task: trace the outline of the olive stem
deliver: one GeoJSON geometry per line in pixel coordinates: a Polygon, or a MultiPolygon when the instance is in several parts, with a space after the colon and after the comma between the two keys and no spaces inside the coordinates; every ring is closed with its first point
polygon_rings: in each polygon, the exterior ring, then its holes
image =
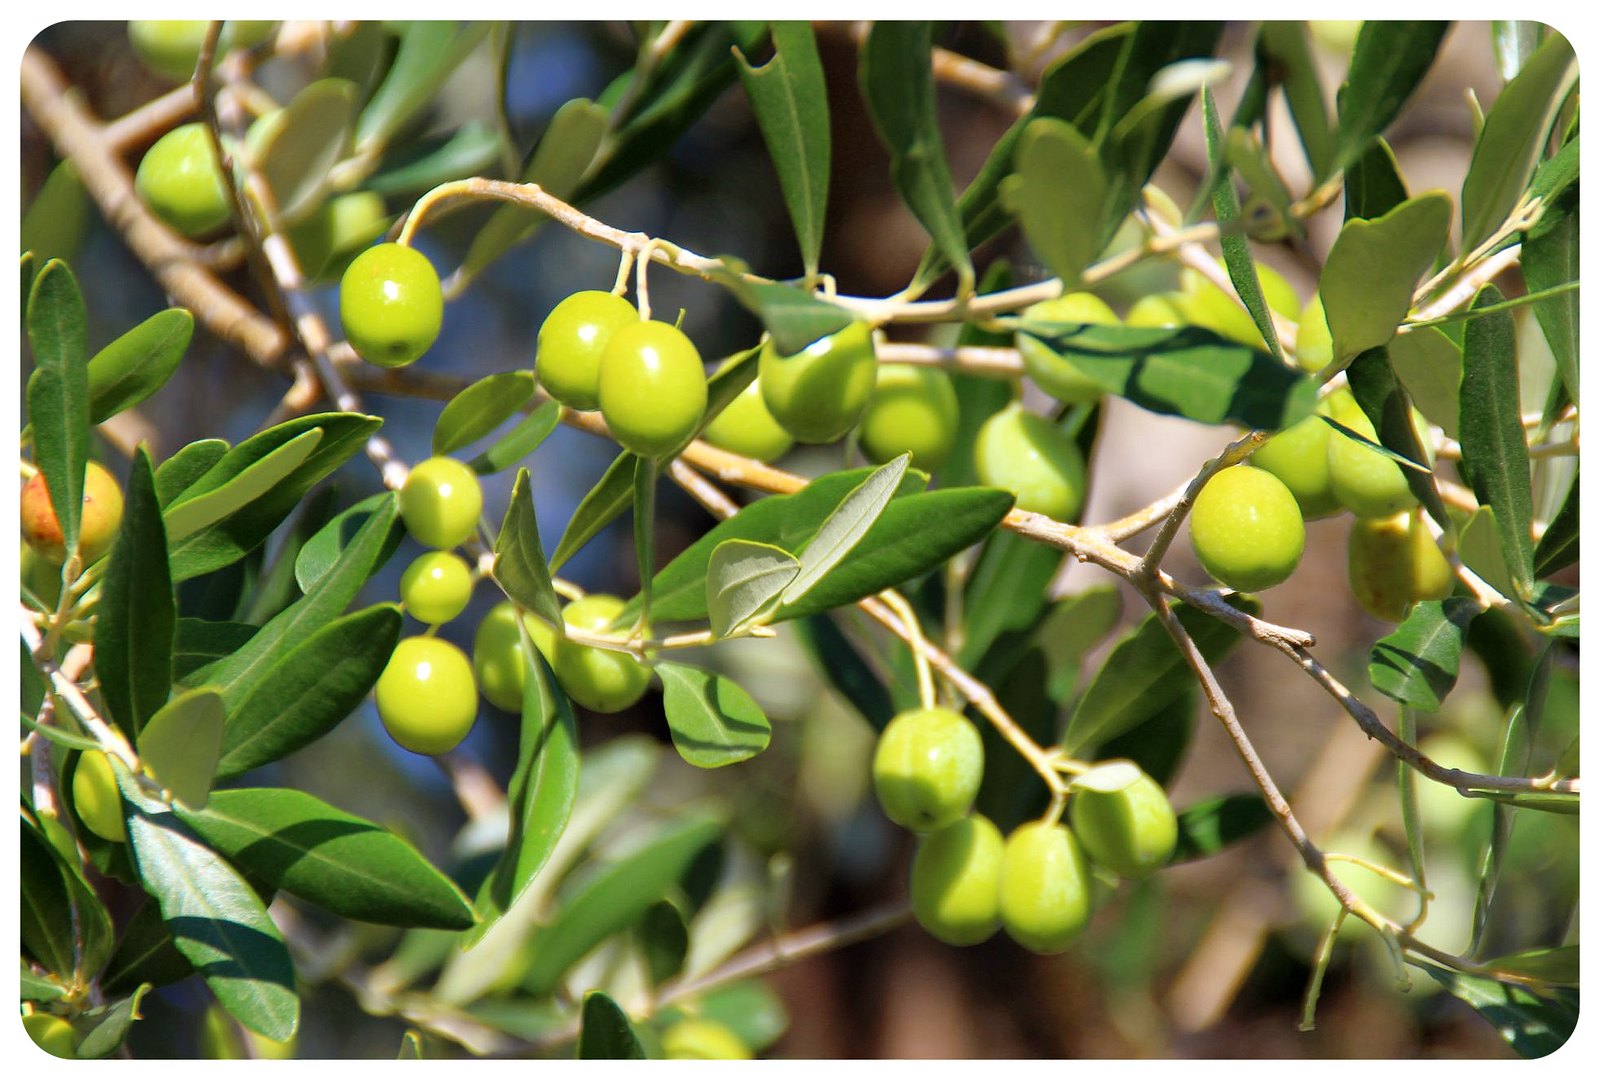
{"type": "Polygon", "coordinates": [[[20,605],[20,632],[34,665],[49,681],[55,694],[65,702],[74,715],[95,740],[109,753],[117,755],[136,775],[140,768],[139,757],[129,742],[100,716],[73,678],[69,677],[49,654],[48,647],[35,622],[32,612],[24,605],[20,605]]]}
{"type": "Polygon", "coordinates": [[[933,709],[937,704],[937,695],[929,662],[925,650],[926,641],[920,623],[909,601],[898,590],[888,589],[879,594],[880,599],[894,611],[909,634],[908,642],[912,651],[917,680],[920,704],[923,709],[933,709]]]}
{"type": "Polygon", "coordinates": [[[1150,546],[1133,571],[1130,581],[1137,587],[1152,581],[1166,553],[1199,493],[1215,474],[1244,460],[1266,439],[1261,431],[1253,431],[1228,445],[1219,455],[1205,463],[1197,474],[1187,485],[1182,494],[1168,512],[1150,546]]]}

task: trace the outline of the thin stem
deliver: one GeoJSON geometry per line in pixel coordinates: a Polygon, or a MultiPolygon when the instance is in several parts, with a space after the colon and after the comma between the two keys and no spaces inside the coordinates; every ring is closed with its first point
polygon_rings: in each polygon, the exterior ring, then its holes
{"type": "Polygon", "coordinates": [[[1198,473],[1188,484],[1163,521],[1148,550],[1135,569],[1132,580],[1135,585],[1153,580],[1162,560],[1196,498],[1209,480],[1220,471],[1244,460],[1265,440],[1264,432],[1254,431],[1231,443],[1216,457],[1206,462],[1198,473]]]}
{"type": "Polygon", "coordinates": [[[64,702],[88,732],[106,751],[119,757],[133,773],[138,773],[140,766],[139,759],[131,744],[101,717],[74,680],[68,676],[49,654],[45,641],[34,621],[32,614],[25,605],[20,605],[20,632],[34,665],[49,681],[55,694],[64,702]]]}
{"type": "Polygon", "coordinates": [[[933,708],[938,703],[931,667],[925,651],[926,642],[920,623],[909,601],[896,590],[888,589],[879,594],[880,599],[894,611],[908,631],[918,686],[920,704],[925,709],[933,708]]]}

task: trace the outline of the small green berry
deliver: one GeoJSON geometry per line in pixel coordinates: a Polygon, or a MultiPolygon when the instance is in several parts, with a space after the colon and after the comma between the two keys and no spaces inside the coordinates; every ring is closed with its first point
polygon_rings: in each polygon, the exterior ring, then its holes
{"type": "Polygon", "coordinates": [[[375,695],[379,715],[391,737],[403,748],[419,754],[438,755],[456,747],[472,728],[477,712],[477,694],[471,661],[458,647],[440,638],[416,636],[400,640],[375,686],[375,695]]]}
{"type": "Polygon", "coordinates": [[[125,842],[127,837],[120,792],[112,765],[106,753],[99,750],[87,750],[79,757],[72,781],[73,804],[79,818],[90,831],[103,839],[114,842],[125,842]]]}
{"type": "Polygon", "coordinates": [[[625,448],[645,458],[662,458],[677,451],[692,438],[703,418],[708,396],[707,381],[701,356],[688,337],[671,324],[654,320],[633,322],[614,330],[599,361],[599,408],[613,437],[625,448]]]}
{"type": "Polygon", "coordinates": [[[465,608],[470,599],[473,585],[471,569],[463,559],[449,551],[432,551],[419,556],[402,573],[400,584],[401,601],[407,611],[421,622],[431,625],[443,624],[457,617],[465,608]]]}
{"type": "Polygon", "coordinates": [[[173,228],[191,238],[202,238],[215,232],[231,218],[231,209],[225,180],[213,152],[209,134],[202,123],[190,123],[174,128],[155,142],[141,160],[135,175],[135,189],[153,213],[173,228]]]}
{"type": "Polygon", "coordinates": [[[569,295],[554,307],[541,325],[537,337],[535,370],[541,384],[553,398],[574,409],[589,411],[599,407],[600,360],[613,333],[620,327],[640,323],[639,313],[627,300],[608,292],[586,289],[569,295]]]}
{"type": "Polygon", "coordinates": [[[982,780],[984,763],[982,739],[976,727],[963,716],[949,709],[935,707],[906,710],[892,719],[879,738],[873,762],[873,780],[878,799],[889,819],[906,828],[925,833],[945,826],[967,815],[982,780]]]}
{"type": "Polygon", "coordinates": [[[1290,490],[1272,473],[1246,464],[1221,470],[1211,477],[1194,501],[1190,517],[1190,536],[1196,554],[1208,573],[1225,586],[1240,591],[1259,591],[1286,581],[1298,565],[1305,545],[1305,529],[1299,506],[1290,490]]]}
{"type": "Polygon", "coordinates": [[[353,259],[341,279],[339,299],[341,324],[351,346],[366,361],[380,367],[397,368],[409,365],[425,354],[440,334],[443,315],[443,294],[438,276],[427,256],[411,247],[388,241],[366,249],[353,259]]]}
{"type": "Polygon", "coordinates": [[[453,458],[437,456],[425,460],[412,468],[400,492],[400,511],[408,532],[422,545],[443,549],[453,548],[465,542],[475,532],[482,509],[482,492],[478,477],[469,466],[453,458]]]}
{"type": "Polygon", "coordinates": [[[763,399],[759,378],[756,378],[703,429],[702,438],[708,443],[721,449],[763,462],[772,462],[793,447],[794,439],[772,416],[763,399]]]}
{"type": "Polygon", "coordinates": [[[858,422],[874,389],[876,378],[876,355],[870,326],[864,322],[855,322],[831,336],[817,340],[798,353],[785,357],[779,355],[770,340],[764,345],[759,358],[759,378],[765,403],[773,418],[800,443],[829,444],[843,437],[858,422]]]}
{"type": "Polygon", "coordinates": [[[912,861],[910,893],[913,913],[919,924],[937,939],[952,945],[975,945],[991,937],[999,926],[999,886],[1005,841],[992,822],[978,814],[958,820],[922,838],[912,861]]]}

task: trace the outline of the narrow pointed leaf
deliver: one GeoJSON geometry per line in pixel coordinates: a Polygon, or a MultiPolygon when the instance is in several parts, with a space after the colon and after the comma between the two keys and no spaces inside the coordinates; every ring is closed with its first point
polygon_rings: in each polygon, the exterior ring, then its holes
{"type": "Polygon", "coordinates": [[[1216,797],[1187,807],[1178,814],[1178,841],[1172,857],[1173,862],[1188,861],[1216,854],[1232,844],[1248,838],[1273,821],[1273,815],[1260,795],[1254,792],[1216,797]]]}
{"type": "Polygon", "coordinates": [[[1212,193],[1212,205],[1222,234],[1219,242],[1230,279],[1272,354],[1281,362],[1283,354],[1246,236],[1229,228],[1240,219],[1241,208],[1228,162],[1226,136],[1209,87],[1202,89],[1203,112],[1210,170],[1215,179],[1212,193]]]}
{"type": "Polygon", "coordinates": [[[388,508],[394,505],[396,497],[392,492],[382,491],[358,502],[336,515],[316,531],[301,547],[295,557],[295,577],[301,593],[312,592],[326,573],[338,565],[343,554],[368,520],[376,513],[383,511],[389,523],[389,530],[381,550],[374,562],[374,571],[391,556],[405,535],[404,528],[397,514],[389,513],[388,508]]]}
{"type": "Polygon", "coordinates": [[[591,990],[584,998],[577,1055],[580,1060],[625,1059],[642,1059],[646,1057],[625,1012],[605,993],[591,990]]]}
{"type": "Polygon", "coordinates": [[[295,471],[315,452],[325,434],[318,427],[300,434],[249,465],[223,484],[201,494],[180,498],[167,510],[166,525],[169,542],[175,545],[269,493],[286,477],[295,471]]]}
{"type": "Polygon", "coordinates": [[[478,380],[461,391],[443,409],[435,425],[432,438],[432,454],[437,455],[449,454],[478,440],[514,415],[534,395],[537,383],[532,373],[525,371],[505,371],[495,373],[478,380]]]}
{"type": "Polygon", "coordinates": [[[492,474],[519,463],[535,451],[559,424],[560,404],[547,400],[470,462],[471,467],[480,475],[492,474]]]}
{"type": "Polygon", "coordinates": [[[911,454],[905,453],[876,470],[842,500],[800,552],[800,570],[781,595],[787,604],[795,603],[812,588],[858,544],[890,503],[909,465],[911,454]]]}
{"type": "Polygon", "coordinates": [[[1374,644],[1370,653],[1368,675],[1374,688],[1404,705],[1432,712],[1437,712],[1456,680],[1461,652],[1471,620],[1484,609],[1471,597],[1451,597],[1441,601],[1418,602],[1397,629],[1374,644]]]}
{"type": "Polygon", "coordinates": [[[451,21],[409,21],[401,35],[399,47],[383,81],[361,112],[355,131],[355,150],[363,153],[381,145],[430,100],[488,32],[490,24],[483,22],[461,24],[451,21]]]}
{"type": "Polygon", "coordinates": [[[1574,474],[1571,484],[1559,510],[1540,539],[1534,553],[1534,574],[1542,579],[1576,562],[1579,557],[1580,495],[1580,474],[1574,474]]]}
{"type": "MultiPolygon", "coordinates": [[[[1470,321],[1465,330],[1460,418],[1463,473],[1482,505],[1492,507],[1506,563],[1514,585],[1522,596],[1533,582],[1532,503],[1528,453],[1521,418],[1515,327],[1510,314],[1503,312],[1470,321]]],[[[1488,285],[1474,301],[1473,307],[1485,307],[1503,299],[1497,289],[1488,285]]]]}
{"type": "Polygon", "coordinates": [[[77,867],[67,862],[26,814],[21,820],[20,871],[20,935],[23,949],[49,971],[64,978],[88,980],[98,975],[113,950],[112,920],[94,890],[84,880],[77,867]]]}
{"type": "Polygon", "coordinates": [[[128,734],[136,736],[146,721],[166,702],[173,679],[173,648],[176,620],[176,605],[167,555],[167,543],[148,452],[143,446],[137,448],[130,472],[122,524],[106,570],[96,619],[95,668],[108,713],[128,734]]]}
{"type": "Polygon", "coordinates": [[[36,274],[27,306],[26,326],[35,369],[26,386],[27,407],[34,434],[34,461],[44,476],[68,552],[76,550],[84,488],[84,471],[89,458],[90,406],[87,366],[87,313],[77,282],[67,264],[53,258],[36,274]]]}
{"type": "Polygon", "coordinates": [[[188,310],[173,308],[154,315],[114,340],[90,359],[88,365],[89,416],[91,424],[99,424],[114,415],[142,402],[164,386],[176,370],[192,338],[194,321],[188,310]]]}
{"type": "Polygon", "coordinates": [[[702,669],[674,663],[660,663],[655,667],[664,685],[664,708],[675,746],[686,761],[700,768],[714,768],[749,759],[767,748],[771,735],[770,723],[758,705],[738,684],[723,676],[702,669]]]}
{"type": "Polygon", "coordinates": [[[634,477],[637,455],[624,450],[613,461],[596,485],[584,496],[570,518],[566,528],[548,562],[551,572],[558,569],[611,522],[632,505],[634,477]]]}
{"type": "Polygon", "coordinates": [[[1410,196],[1401,176],[1392,150],[1384,139],[1378,137],[1359,158],[1345,169],[1345,204],[1344,219],[1358,218],[1367,219],[1380,217],[1405,201],[1410,196]]]}
{"type": "Polygon", "coordinates": [[[535,613],[557,629],[563,625],[558,601],[538,533],[538,525],[531,493],[531,476],[525,466],[518,471],[509,505],[496,540],[493,574],[510,597],[522,607],[535,613]]]}
{"type": "Polygon", "coordinates": [[[739,303],[758,317],[770,335],[773,347],[780,355],[788,356],[801,351],[813,342],[842,330],[854,321],[855,316],[846,309],[815,296],[807,290],[788,284],[773,282],[751,282],[744,277],[748,267],[735,256],[723,255],[718,260],[721,266],[709,272],[712,279],[727,288],[739,303]]]}
{"type": "Polygon", "coordinates": [[[1270,60],[1281,82],[1292,119],[1313,175],[1324,175],[1333,150],[1333,131],[1316,64],[1312,54],[1307,27],[1304,22],[1266,21],[1261,24],[1257,41],[1258,56],[1270,60]]]}
{"type": "Polygon", "coordinates": [[[708,614],[713,632],[722,638],[746,629],[753,621],[776,605],[784,590],[800,574],[801,563],[789,553],[770,544],[734,539],[719,544],[710,557],[706,581],[708,614]]]}
{"type": "Polygon", "coordinates": [[[305,85],[284,108],[266,121],[267,131],[254,156],[256,166],[267,185],[285,222],[295,222],[317,205],[326,188],[329,173],[348,152],[359,105],[356,84],[340,78],[327,78],[305,85]]]}
{"type": "Polygon", "coordinates": [[[197,809],[205,807],[222,749],[225,719],[222,697],[212,689],[200,688],[176,696],[150,719],[139,734],[138,747],[141,760],[158,782],[186,807],[197,809]]]}
{"type": "Polygon", "coordinates": [[[133,1023],[140,1018],[138,1010],[143,997],[153,988],[148,984],[141,984],[129,997],[87,1010],[73,1025],[79,1037],[74,1054],[80,1059],[94,1059],[109,1056],[121,1047],[133,1023]]]}
{"type": "Polygon", "coordinates": [[[1412,960],[1436,981],[1484,1017],[1499,1035],[1523,1058],[1538,1058],[1552,1054],[1566,1044],[1576,1028],[1579,1010],[1577,990],[1556,990],[1544,995],[1518,985],[1450,970],[1425,962],[1412,960]]]}
{"type": "MultiPolygon", "coordinates": [[[[1530,294],[1551,290],[1579,281],[1579,211],[1577,194],[1574,188],[1552,204],[1547,205],[1539,222],[1527,233],[1522,246],[1521,268],[1530,294]]],[[[1571,290],[1539,300],[1532,307],[1549,345],[1568,395],[1574,403],[1580,402],[1579,335],[1579,293],[1571,290]]],[[[1567,146],[1576,149],[1576,139],[1567,146]]]]}
{"type": "Polygon", "coordinates": [[[253,879],[295,895],[344,918],[389,925],[460,930],[472,926],[474,918],[470,904],[457,886],[423,857],[411,844],[372,822],[350,814],[308,794],[285,788],[249,788],[217,791],[203,810],[177,811],[184,824],[253,879]]]}
{"type": "Polygon", "coordinates": [[[1318,178],[1323,179],[1359,158],[1373,138],[1381,134],[1411,95],[1433,63],[1449,24],[1441,22],[1396,22],[1376,21],[1363,23],[1356,42],[1347,77],[1348,85],[1340,102],[1338,128],[1330,165],[1318,178]]]}
{"type": "Polygon", "coordinates": [[[203,439],[188,444],[163,461],[156,471],[156,487],[159,500],[164,507],[169,505],[218,464],[230,448],[224,439],[203,439]]]}

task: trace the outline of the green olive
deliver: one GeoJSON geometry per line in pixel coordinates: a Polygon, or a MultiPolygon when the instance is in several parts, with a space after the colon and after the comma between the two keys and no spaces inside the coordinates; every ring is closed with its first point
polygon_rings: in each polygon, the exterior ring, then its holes
{"type": "Polygon", "coordinates": [[[1014,492],[1018,509],[1042,514],[1059,521],[1071,521],[1082,509],[1087,483],[1084,459],[1075,441],[1044,419],[1024,409],[1020,402],[1014,402],[989,417],[979,429],[975,443],[975,464],[980,483],[1014,492]]]}
{"type": "Polygon", "coordinates": [[[913,913],[919,924],[937,939],[952,945],[975,945],[989,938],[999,927],[999,885],[1005,841],[993,823],[979,814],[961,819],[921,838],[912,862],[910,895],[913,913]]]}
{"type": "Polygon", "coordinates": [[[1374,617],[1393,622],[1402,621],[1411,604],[1424,599],[1444,599],[1454,590],[1453,570],[1417,513],[1403,512],[1386,518],[1358,518],[1353,522],[1349,540],[1348,569],[1351,590],[1359,605],[1374,617]]]}
{"type": "Polygon", "coordinates": [[[1093,909],[1093,882],[1088,863],[1072,831],[1060,824],[1035,821],[1019,826],[1006,841],[999,882],[999,908],[1002,924],[1014,941],[1031,951],[1042,954],[1060,953],[1072,944],[1087,925],[1093,909]]]}
{"type": "Polygon", "coordinates": [[[431,551],[417,557],[402,574],[400,582],[401,601],[407,611],[421,622],[433,625],[443,624],[457,617],[465,608],[470,599],[473,583],[471,570],[463,559],[448,551],[431,551]]]}
{"type": "Polygon", "coordinates": [[[103,839],[114,842],[125,842],[127,838],[121,798],[113,767],[106,753],[99,750],[87,750],[78,759],[72,782],[73,805],[79,818],[90,831],[103,839]]]}
{"type": "MultiPolygon", "coordinates": [[[[97,462],[86,462],[80,517],[78,548],[84,566],[96,561],[110,549],[120,528],[124,512],[123,494],[114,476],[97,462]]],[[[59,565],[67,559],[64,536],[52,502],[44,473],[39,470],[21,487],[20,514],[23,537],[31,548],[49,562],[59,565]]]]}
{"type": "MultiPolygon", "coordinates": [[[[1403,468],[1390,457],[1339,432],[1333,432],[1327,447],[1330,487],[1340,502],[1359,518],[1382,518],[1416,506],[1418,500],[1408,484],[1403,468]]],[[[1327,402],[1330,418],[1369,440],[1378,441],[1374,425],[1347,390],[1330,395],[1327,402]]]]}
{"type": "Polygon", "coordinates": [[[662,1053],[668,1060],[749,1060],[753,1056],[749,1047],[728,1026],[716,1021],[697,1018],[689,1018],[677,1022],[663,1031],[660,1038],[662,1053]]]}
{"type": "Polygon", "coordinates": [[[703,430],[702,439],[718,448],[763,462],[775,461],[790,449],[795,441],[773,417],[764,402],[759,377],[747,385],[703,430]]]}
{"type": "Polygon", "coordinates": [[[374,688],[379,715],[391,737],[403,748],[419,754],[437,755],[452,749],[466,737],[477,716],[477,694],[471,661],[458,647],[439,638],[418,636],[400,640],[374,688]]]}
{"type": "MultiPolygon", "coordinates": [[[[1163,788],[1131,762],[1116,762],[1127,767],[1115,773],[1099,772],[1108,781],[1091,787],[1086,776],[1084,786],[1075,786],[1069,806],[1071,826],[1091,860],[1125,878],[1140,878],[1168,862],[1177,841],[1177,820],[1163,788]]],[[[1098,763],[1099,770],[1112,763],[1098,763]]]]}
{"type": "Polygon", "coordinates": [[[355,255],[383,235],[390,223],[383,197],[373,191],[357,191],[336,196],[319,206],[304,219],[286,229],[286,236],[294,250],[306,277],[311,280],[322,280],[342,276],[355,255]]]}
{"type": "MultiPolygon", "coordinates": [[[[195,71],[209,25],[208,20],[130,20],[128,26],[129,40],[140,59],[150,70],[181,83],[190,80],[195,71]]],[[[217,46],[218,59],[234,48],[250,48],[267,40],[278,23],[264,20],[230,20],[224,24],[217,46]]]]}
{"type": "MultiPolygon", "coordinates": [[[[596,712],[613,713],[631,706],[643,696],[651,676],[651,667],[623,652],[575,643],[565,636],[554,639],[552,667],[564,691],[575,701],[596,712]]],[[[589,594],[566,605],[562,613],[567,626],[583,631],[600,631],[609,626],[627,605],[620,597],[604,594],[589,594]]]]}
{"type": "Polygon", "coordinates": [[[1181,294],[1174,292],[1151,294],[1141,297],[1128,309],[1124,324],[1133,327],[1162,328],[1177,328],[1186,325],[1187,321],[1183,311],[1181,294]]]}
{"type": "Polygon", "coordinates": [[[40,1012],[33,1012],[22,1017],[22,1023],[26,1032],[36,1045],[54,1057],[72,1059],[76,1057],[76,1038],[71,1024],[62,1017],[40,1012]]]}
{"type": "Polygon", "coordinates": [[[759,379],[765,404],[775,420],[798,441],[805,443],[831,443],[843,437],[858,421],[874,389],[876,377],[876,356],[869,324],[858,321],[835,334],[812,343],[797,354],[781,358],[769,339],[759,356],[759,379]]]}
{"type": "Polygon", "coordinates": [[[1212,476],[1196,497],[1190,515],[1191,542],[1199,560],[1211,576],[1230,589],[1249,592],[1270,588],[1287,579],[1298,565],[1305,545],[1305,529],[1299,506],[1290,490],[1272,473],[1246,464],[1221,470],[1212,476]]]}
{"type": "Polygon", "coordinates": [[[441,332],[444,298],[438,275],[425,255],[409,246],[388,242],[365,249],[351,261],[340,280],[339,301],[341,324],[351,346],[366,362],[385,368],[400,368],[415,362],[428,351],[441,332]]]}
{"type": "Polygon", "coordinates": [[[535,370],[541,384],[553,398],[574,409],[589,411],[599,407],[600,360],[613,333],[619,328],[641,322],[639,312],[626,300],[609,292],[585,290],[569,295],[554,307],[541,325],[537,337],[535,370]]]}
{"type": "Polygon", "coordinates": [[[408,532],[422,545],[443,549],[455,548],[474,534],[482,509],[482,490],[477,476],[469,466],[455,459],[436,455],[419,463],[411,469],[400,493],[400,511],[408,532]]]}
{"type": "MultiPolygon", "coordinates": [[[[1189,322],[1246,345],[1264,349],[1265,342],[1250,313],[1228,293],[1215,283],[1191,268],[1185,268],[1181,275],[1182,294],[1180,302],[1189,322]]],[[[1299,319],[1301,312],[1301,303],[1293,288],[1283,276],[1264,264],[1257,263],[1256,268],[1263,294],[1270,310],[1291,321],[1299,319]]]]}
{"type": "Polygon", "coordinates": [[[1344,509],[1332,491],[1327,452],[1328,441],[1336,433],[1321,417],[1313,415],[1276,434],[1251,455],[1249,463],[1276,476],[1293,495],[1305,520],[1328,517],[1344,509]]]}
{"type": "Polygon", "coordinates": [[[878,365],[876,386],[859,423],[860,447],[869,459],[881,464],[909,451],[912,455],[911,466],[930,473],[944,463],[954,447],[959,427],[959,406],[953,382],[944,370],[924,365],[886,363],[878,365]]]}
{"type": "Polygon", "coordinates": [[[982,780],[984,761],[982,739],[976,727],[962,715],[948,709],[935,707],[906,710],[892,719],[879,738],[873,762],[873,780],[878,799],[888,817],[901,826],[923,833],[941,828],[967,815],[982,780]]]}
{"type": "Polygon", "coordinates": [[[613,437],[625,448],[645,458],[661,458],[676,452],[692,438],[703,419],[708,397],[707,379],[700,354],[688,337],[670,323],[638,320],[613,331],[601,356],[598,385],[600,410],[613,437]]]}
{"type": "Polygon", "coordinates": [[[135,177],[135,190],[154,214],[173,228],[191,238],[203,238],[215,232],[230,220],[231,209],[225,180],[216,159],[208,132],[202,123],[189,123],[167,132],[148,149],[140,162],[135,177]]]}
{"type": "MultiPolygon", "coordinates": [[[[496,707],[508,712],[521,713],[523,704],[527,659],[517,627],[517,608],[508,600],[496,604],[486,615],[476,631],[473,648],[473,664],[481,692],[496,707]]],[[[553,656],[554,630],[540,619],[531,615],[524,615],[523,624],[531,640],[548,662],[553,656]]]]}
{"type": "Polygon", "coordinates": [[[1297,330],[1295,355],[1298,364],[1304,371],[1313,373],[1322,370],[1332,359],[1331,332],[1328,325],[1320,293],[1312,293],[1301,314],[1297,330]]]}
{"type": "MultiPolygon", "coordinates": [[[[1104,392],[1104,388],[1031,335],[1020,333],[1016,336],[1016,344],[1029,377],[1046,393],[1064,403],[1082,403],[1096,401],[1104,392]]],[[[1120,321],[1112,309],[1092,293],[1076,292],[1032,305],[1022,312],[1023,319],[1036,323],[1054,323],[1072,325],[1117,325],[1120,321]]]]}

